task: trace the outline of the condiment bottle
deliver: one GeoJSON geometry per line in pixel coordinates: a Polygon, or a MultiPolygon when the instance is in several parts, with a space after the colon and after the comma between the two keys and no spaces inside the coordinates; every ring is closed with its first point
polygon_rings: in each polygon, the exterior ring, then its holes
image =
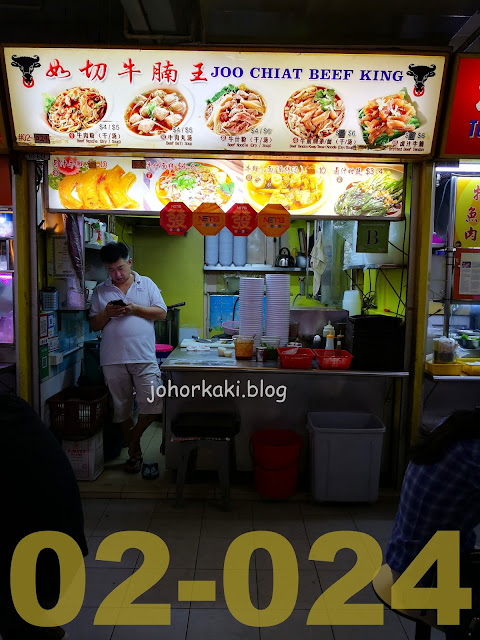
{"type": "Polygon", "coordinates": [[[314,336],[313,343],[313,347],[314,349],[318,349],[321,348],[321,338],[318,334],[314,336]]]}
{"type": "Polygon", "coordinates": [[[327,336],[326,340],[326,344],[325,349],[328,350],[332,350],[335,348],[334,345],[334,335],[335,334],[331,333],[327,336]]]}
{"type": "Polygon", "coordinates": [[[343,349],[344,335],[340,334],[339,333],[336,337],[336,349],[343,349]]]}
{"type": "Polygon", "coordinates": [[[323,331],[323,348],[328,348],[324,345],[326,345],[326,340],[330,333],[332,333],[334,337],[335,333],[334,328],[332,324],[329,322],[324,326],[323,331]]]}

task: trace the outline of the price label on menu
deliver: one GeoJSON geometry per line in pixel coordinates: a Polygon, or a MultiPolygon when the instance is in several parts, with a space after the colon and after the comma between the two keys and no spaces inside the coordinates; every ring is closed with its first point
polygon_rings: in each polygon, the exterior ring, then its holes
{"type": "MultiPolygon", "coordinates": [[[[286,538],[274,531],[251,531],[233,539],[225,555],[222,577],[224,597],[230,614],[243,625],[256,628],[267,628],[281,624],[291,616],[297,603],[301,575],[295,550],[286,538]],[[273,590],[267,606],[259,609],[252,601],[249,584],[251,556],[258,549],[264,549],[270,555],[273,577],[273,590]]],[[[82,553],[76,542],[66,534],[54,531],[39,531],[24,538],[18,543],[12,558],[10,579],[12,600],[19,615],[29,624],[42,627],[60,626],[69,623],[79,614],[84,602],[87,579],[82,553]],[[36,564],[39,553],[46,548],[52,549],[58,556],[61,580],[60,597],[53,608],[44,609],[38,601],[36,587],[36,564]]],[[[144,555],[142,564],[98,604],[93,625],[167,626],[172,624],[171,602],[167,601],[157,604],[139,604],[134,601],[163,579],[172,559],[166,543],[155,534],[144,531],[120,531],[107,536],[98,547],[95,559],[101,567],[103,562],[119,563],[127,549],[138,549],[144,555]]],[[[337,531],[324,534],[315,541],[308,554],[308,561],[333,562],[337,551],[351,548],[357,556],[355,566],[334,584],[322,592],[312,604],[306,619],[306,626],[356,626],[384,624],[384,603],[347,603],[350,599],[372,582],[382,568],[382,549],[372,537],[359,531],[337,531]]],[[[439,531],[431,539],[391,588],[391,605],[393,609],[436,609],[438,625],[459,625],[461,609],[470,609],[472,601],[471,588],[460,588],[460,536],[458,531],[439,531]],[[417,587],[418,582],[436,562],[438,570],[437,584],[431,588],[417,587]]],[[[178,580],[176,596],[178,602],[216,602],[219,596],[219,586],[215,580],[178,580]]]]}

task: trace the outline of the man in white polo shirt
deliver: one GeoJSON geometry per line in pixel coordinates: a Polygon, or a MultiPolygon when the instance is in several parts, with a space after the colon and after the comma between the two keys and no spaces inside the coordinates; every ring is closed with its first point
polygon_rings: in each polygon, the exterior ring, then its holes
{"type": "Polygon", "coordinates": [[[113,400],[114,410],[114,422],[119,424],[128,445],[129,458],[124,469],[129,473],[138,473],[142,466],[141,435],[162,410],[161,400],[157,398],[151,403],[151,388],[162,384],[155,352],[155,342],[154,321],[166,319],[167,309],[159,289],[151,279],[140,275],[131,269],[132,262],[126,244],[120,243],[109,243],[101,249],[100,256],[110,276],[93,291],[89,323],[92,330],[102,332],[100,347],[100,362],[104,376],[113,400]],[[132,418],[133,389],[135,389],[139,413],[137,423],[135,427],[132,418]]]}

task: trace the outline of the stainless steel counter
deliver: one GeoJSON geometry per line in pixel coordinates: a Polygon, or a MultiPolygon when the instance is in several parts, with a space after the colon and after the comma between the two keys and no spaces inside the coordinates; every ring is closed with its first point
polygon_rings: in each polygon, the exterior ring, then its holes
{"type": "Polygon", "coordinates": [[[345,370],[333,370],[321,369],[315,366],[310,369],[284,369],[279,362],[258,362],[254,360],[236,360],[234,357],[230,358],[219,356],[216,348],[212,348],[208,351],[189,351],[185,348],[177,347],[163,363],[161,367],[162,371],[180,371],[190,368],[196,372],[217,370],[247,372],[263,372],[299,375],[352,376],[397,377],[407,377],[409,372],[401,371],[369,371],[345,370]]]}
{"type": "MultiPolygon", "coordinates": [[[[395,401],[403,395],[407,372],[383,372],[284,369],[275,362],[263,363],[219,357],[216,350],[193,352],[177,347],[161,367],[164,384],[164,421],[166,440],[166,467],[173,469],[178,466],[179,442],[172,442],[172,423],[179,414],[185,412],[215,413],[220,412],[235,412],[240,418],[240,432],[235,439],[235,454],[237,470],[248,471],[253,468],[249,444],[252,435],[257,429],[268,428],[291,429],[303,435],[305,444],[303,451],[302,464],[306,464],[308,448],[308,435],[306,430],[307,414],[312,411],[368,412],[378,416],[387,427],[384,456],[384,469],[396,481],[399,465],[399,442],[402,431],[399,418],[395,411],[395,401]]],[[[197,462],[197,469],[213,469],[213,459],[201,449],[197,462]]]]}

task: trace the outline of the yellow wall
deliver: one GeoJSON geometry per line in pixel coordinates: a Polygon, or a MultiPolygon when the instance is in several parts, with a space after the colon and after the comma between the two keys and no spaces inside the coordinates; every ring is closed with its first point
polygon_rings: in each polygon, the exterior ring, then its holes
{"type": "Polygon", "coordinates": [[[180,309],[180,327],[185,326],[199,328],[203,328],[203,312],[204,306],[203,291],[204,237],[193,228],[184,236],[170,236],[160,228],[135,228],[133,237],[134,255],[134,269],[140,273],[151,278],[159,287],[167,305],[185,301],[186,305],[180,309]]]}

